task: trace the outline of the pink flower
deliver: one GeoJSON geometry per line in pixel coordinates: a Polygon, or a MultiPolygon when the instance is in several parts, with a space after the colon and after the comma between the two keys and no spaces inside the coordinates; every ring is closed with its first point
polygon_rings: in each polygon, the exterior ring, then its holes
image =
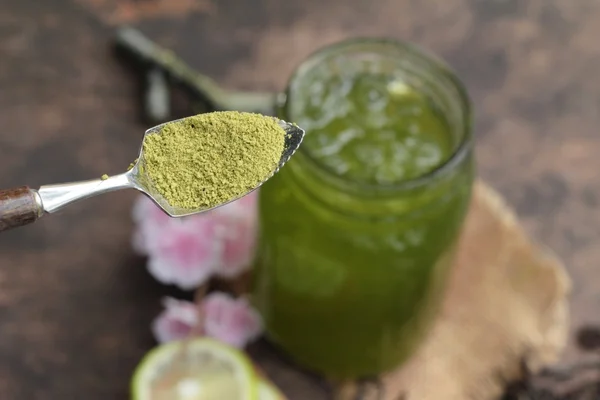
{"type": "Polygon", "coordinates": [[[254,258],[256,245],[256,224],[249,222],[240,222],[233,226],[224,234],[223,243],[222,258],[220,268],[215,272],[220,276],[226,278],[233,278],[248,270],[251,266],[254,258]]]}
{"type": "Polygon", "coordinates": [[[149,198],[145,195],[140,195],[134,204],[133,211],[133,219],[137,226],[133,236],[133,247],[136,252],[141,255],[148,255],[149,249],[161,238],[161,229],[166,225],[172,223],[174,219],[170,217],[149,198]]]}
{"type": "Polygon", "coordinates": [[[174,284],[185,290],[189,290],[199,287],[211,278],[220,264],[223,244],[218,238],[216,231],[218,227],[213,220],[207,218],[203,219],[181,219],[176,223],[169,224],[163,227],[160,238],[148,250],[148,268],[151,274],[160,282],[167,284],[174,284]]]}
{"type": "Polygon", "coordinates": [[[133,217],[136,224],[133,236],[133,247],[137,253],[148,256],[148,270],[160,283],[173,284],[185,290],[196,288],[209,280],[212,276],[216,275],[226,278],[233,278],[250,268],[254,255],[257,232],[257,194],[254,192],[243,198],[208,212],[184,218],[171,218],[147,197],[143,195],[139,197],[134,206],[133,217]]]}
{"type": "Polygon", "coordinates": [[[221,341],[230,345],[241,348],[245,347],[245,345],[259,337],[262,332],[262,321],[260,316],[257,311],[252,308],[244,298],[236,299],[222,292],[212,292],[202,302],[201,307],[203,322],[204,333],[221,341]]]}
{"type": "Polygon", "coordinates": [[[177,300],[172,298],[163,298],[164,311],[152,322],[152,331],[157,341],[161,343],[184,339],[192,333],[194,328],[198,325],[200,320],[199,315],[199,310],[197,305],[191,302],[177,300]]]}
{"type": "Polygon", "coordinates": [[[258,192],[257,190],[233,202],[227,204],[221,207],[219,207],[211,211],[215,216],[228,218],[231,219],[256,219],[257,209],[258,192]]]}
{"type": "Polygon", "coordinates": [[[249,269],[254,258],[257,235],[258,220],[257,205],[257,193],[256,191],[234,202],[214,210],[213,216],[218,222],[221,228],[220,233],[223,241],[221,266],[216,272],[219,276],[227,278],[232,278],[237,276],[249,269]]]}
{"type": "Polygon", "coordinates": [[[133,221],[139,224],[146,223],[150,223],[155,225],[159,225],[171,219],[167,214],[146,195],[140,195],[134,204],[133,211],[133,221]]]}

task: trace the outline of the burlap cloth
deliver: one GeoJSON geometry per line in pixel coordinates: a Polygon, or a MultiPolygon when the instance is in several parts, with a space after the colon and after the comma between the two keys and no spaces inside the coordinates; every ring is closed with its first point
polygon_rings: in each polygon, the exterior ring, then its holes
{"type": "Polygon", "coordinates": [[[336,398],[342,399],[429,400],[498,400],[507,382],[520,377],[524,365],[533,372],[556,361],[566,341],[568,326],[567,298],[570,286],[570,282],[560,261],[549,251],[533,243],[523,230],[513,213],[495,191],[482,182],[476,182],[473,199],[461,239],[459,250],[443,306],[438,319],[425,342],[411,359],[396,371],[382,377],[378,385],[350,383],[340,386],[336,398]]]}
{"type": "MultiPolygon", "coordinates": [[[[560,261],[549,251],[532,242],[518,222],[514,214],[495,191],[482,182],[476,182],[473,199],[460,242],[458,253],[443,307],[429,336],[411,360],[395,371],[382,378],[384,400],[478,400],[499,399],[506,382],[519,378],[525,365],[533,372],[556,361],[566,341],[568,329],[567,297],[571,284],[560,261]]],[[[347,384],[338,394],[339,399],[374,398],[381,395],[381,390],[357,396],[357,384],[347,384]]]]}

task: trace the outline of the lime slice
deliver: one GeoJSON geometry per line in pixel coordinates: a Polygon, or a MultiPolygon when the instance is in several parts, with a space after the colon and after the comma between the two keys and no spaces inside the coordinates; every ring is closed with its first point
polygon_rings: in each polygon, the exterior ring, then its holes
{"type": "Polygon", "coordinates": [[[132,400],[257,400],[257,379],[252,364],[243,352],[211,339],[205,338],[199,338],[187,341],[175,342],[162,345],[149,352],[136,369],[132,381],[132,400]]]}
{"type": "Polygon", "coordinates": [[[258,380],[258,400],[284,400],[285,398],[281,392],[272,384],[262,379],[258,380]]]}

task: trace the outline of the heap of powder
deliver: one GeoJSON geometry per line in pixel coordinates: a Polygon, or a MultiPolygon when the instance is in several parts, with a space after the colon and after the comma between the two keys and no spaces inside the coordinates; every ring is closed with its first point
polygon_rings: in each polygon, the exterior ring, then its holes
{"type": "Polygon", "coordinates": [[[146,135],[143,144],[143,158],[144,170],[156,189],[171,206],[192,210],[210,208],[237,198],[255,188],[272,174],[277,167],[283,152],[286,132],[279,124],[277,119],[252,113],[230,112],[213,112],[192,117],[176,122],[166,124],[157,134],[146,135]]]}

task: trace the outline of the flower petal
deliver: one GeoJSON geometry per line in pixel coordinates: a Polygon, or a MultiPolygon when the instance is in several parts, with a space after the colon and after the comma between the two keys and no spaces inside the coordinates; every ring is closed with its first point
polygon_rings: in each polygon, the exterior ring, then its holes
{"type": "Polygon", "coordinates": [[[151,328],[156,340],[161,343],[184,339],[190,335],[195,327],[199,324],[199,311],[197,305],[191,302],[177,300],[172,298],[166,298],[163,302],[165,308],[153,322],[151,328]]]}
{"type": "Polygon", "coordinates": [[[148,249],[149,258],[148,267],[151,274],[159,281],[166,284],[174,284],[185,290],[196,288],[206,282],[214,273],[216,269],[221,262],[222,244],[215,235],[215,224],[208,219],[204,219],[202,225],[195,220],[193,225],[188,221],[182,221],[177,224],[170,224],[164,227],[160,239],[148,249]]]}
{"type": "Polygon", "coordinates": [[[213,292],[204,299],[201,305],[204,331],[207,335],[215,338],[233,346],[241,348],[246,346],[249,342],[254,340],[259,337],[262,332],[262,321],[260,316],[257,311],[253,309],[245,299],[236,299],[227,294],[220,292],[213,292]]]}
{"type": "Polygon", "coordinates": [[[148,255],[149,248],[150,246],[144,231],[141,227],[135,227],[132,238],[132,247],[135,253],[139,255],[144,256],[148,255]]]}
{"type": "Polygon", "coordinates": [[[256,191],[234,202],[215,210],[214,214],[211,215],[219,225],[220,228],[218,232],[223,241],[223,247],[222,262],[217,271],[217,275],[227,278],[232,278],[238,276],[243,272],[249,269],[253,260],[256,243],[258,227],[257,196],[256,191]]]}
{"type": "Polygon", "coordinates": [[[235,201],[212,210],[211,213],[220,218],[223,217],[230,219],[252,219],[257,217],[258,191],[254,191],[243,197],[235,201]]]}
{"type": "Polygon", "coordinates": [[[250,222],[243,222],[229,227],[229,232],[223,239],[223,247],[222,262],[220,266],[217,270],[217,275],[227,278],[234,278],[247,270],[251,267],[255,253],[257,234],[257,225],[250,222]]]}
{"type": "Polygon", "coordinates": [[[145,224],[149,223],[159,225],[172,218],[167,214],[146,195],[140,194],[135,201],[132,212],[132,216],[135,223],[140,224],[145,224]]]}
{"type": "Polygon", "coordinates": [[[253,259],[257,233],[257,193],[254,192],[236,201],[208,212],[184,218],[171,218],[151,200],[146,195],[141,195],[134,204],[133,217],[136,225],[132,239],[132,244],[135,252],[148,257],[148,270],[159,281],[166,284],[174,284],[185,290],[192,289],[204,283],[215,274],[225,278],[233,278],[250,268],[253,259]]]}
{"type": "Polygon", "coordinates": [[[177,220],[170,217],[151,200],[146,195],[139,195],[134,204],[132,213],[135,226],[132,241],[132,245],[135,252],[140,255],[146,256],[162,235],[162,231],[166,225],[173,223],[177,220]]]}

